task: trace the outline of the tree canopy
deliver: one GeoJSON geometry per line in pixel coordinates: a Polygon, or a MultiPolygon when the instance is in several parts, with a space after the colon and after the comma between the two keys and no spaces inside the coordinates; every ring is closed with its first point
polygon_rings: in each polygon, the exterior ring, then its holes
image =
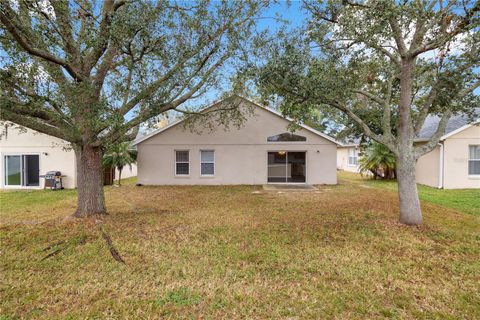
{"type": "Polygon", "coordinates": [[[356,1],[330,0],[326,1],[304,1],[304,7],[310,15],[310,19],[302,28],[291,33],[279,34],[277,43],[265,49],[267,62],[254,69],[254,74],[260,93],[266,99],[280,101],[283,113],[301,121],[308,119],[313,110],[327,110],[341,113],[353,132],[357,127],[366,136],[388,147],[397,157],[399,189],[402,222],[413,224],[421,223],[421,213],[415,184],[414,167],[417,159],[437,146],[440,138],[444,133],[449,119],[456,114],[472,114],[480,99],[475,91],[480,85],[480,15],[480,1],[470,1],[416,0],[412,1],[374,0],[356,1]],[[420,131],[428,115],[437,115],[441,118],[436,132],[426,144],[415,144],[415,137],[420,131]]]}
{"type": "Polygon", "coordinates": [[[241,63],[242,55],[248,48],[255,16],[265,4],[257,1],[227,2],[190,2],[158,1],[152,2],[111,0],[100,3],[93,1],[21,1],[3,1],[0,5],[0,20],[2,24],[0,44],[5,56],[0,73],[2,120],[8,120],[76,144],[89,143],[98,146],[122,139],[141,123],[167,110],[178,109],[187,101],[201,95],[206,89],[219,84],[221,67],[230,62],[241,63]]]}

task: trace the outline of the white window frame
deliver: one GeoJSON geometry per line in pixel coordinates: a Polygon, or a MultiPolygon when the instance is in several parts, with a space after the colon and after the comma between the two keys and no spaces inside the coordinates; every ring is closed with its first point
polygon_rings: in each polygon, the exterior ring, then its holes
{"type": "Polygon", "coordinates": [[[174,170],[175,176],[182,177],[189,177],[190,175],[191,170],[190,161],[190,150],[186,149],[177,149],[179,150],[174,150],[174,170]],[[177,163],[187,163],[188,165],[188,174],[182,174],[177,173],[177,163]],[[182,161],[177,161],[177,152],[188,152],[188,162],[182,161]]]}
{"type": "Polygon", "coordinates": [[[480,162],[480,158],[474,158],[476,159],[469,158],[471,157],[470,152],[470,147],[472,147],[476,146],[480,147],[480,145],[476,144],[471,144],[473,145],[468,145],[468,166],[467,164],[468,176],[471,177],[476,178],[480,177],[480,174],[470,174],[469,169],[471,160],[472,161],[476,161],[480,162]]]}
{"type": "Polygon", "coordinates": [[[347,162],[348,166],[354,167],[358,166],[358,149],[356,148],[348,148],[348,153],[347,162]],[[350,151],[353,150],[353,156],[350,155],[350,151]],[[352,158],[354,163],[350,163],[350,159],[352,158]]]}
{"type": "Polygon", "coordinates": [[[211,149],[204,149],[200,150],[200,176],[205,177],[211,177],[215,176],[216,170],[216,161],[215,150],[211,149]],[[202,171],[202,165],[203,163],[208,164],[208,163],[212,164],[213,162],[213,174],[203,174],[202,171]],[[202,152],[213,152],[213,161],[202,161],[202,152]]]}

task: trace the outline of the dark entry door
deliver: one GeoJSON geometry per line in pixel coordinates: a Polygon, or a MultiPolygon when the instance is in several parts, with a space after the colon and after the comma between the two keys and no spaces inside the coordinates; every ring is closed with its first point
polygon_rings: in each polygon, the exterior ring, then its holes
{"type": "Polygon", "coordinates": [[[23,157],[24,169],[24,185],[27,186],[39,186],[39,155],[24,155],[23,157]]]}
{"type": "Polygon", "coordinates": [[[306,152],[297,152],[277,151],[275,152],[268,152],[268,174],[267,181],[271,183],[306,183],[306,152]]]}

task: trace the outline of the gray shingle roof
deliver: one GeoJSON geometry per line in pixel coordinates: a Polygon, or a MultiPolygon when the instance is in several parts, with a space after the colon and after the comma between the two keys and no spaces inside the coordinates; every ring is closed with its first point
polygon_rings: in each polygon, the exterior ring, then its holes
{"type": "Polygon", "coordinates": [[[360,144],[361,140],[361,138],[357,137],[349,136],[340,141],[345,147],[350,146],[356,146],[360,144]]]}
{"type": "MultiPolygon", "coordinates": [[[[416,138],[419,139],[428,139],[432,137],[436,131],[441,117],[434,115],[430,115],[426,118],[425,122],[416,138]]],[[[448,121],[445,134],[447,134],[460,128],[472,122],[472,118],[466,115],[459,115],[453,117],[448,121]]],[[[480,108],[476,108],[474,111],[474,119],[480,119],[480,108]]]]}

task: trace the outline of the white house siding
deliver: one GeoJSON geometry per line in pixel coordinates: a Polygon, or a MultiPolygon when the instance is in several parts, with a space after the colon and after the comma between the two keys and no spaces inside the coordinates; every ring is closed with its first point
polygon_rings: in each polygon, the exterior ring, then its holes
{"type": "MultiPolygon", "coordinates": [[[[468,176],[469,145],[480,145],[480,127],[478,126],[472,126],[462,131],[447,138],[443,141],[444,147],[443,188],[448,189],[480,188],[480,177],[468,176]]],[[[416,165],[416,178],[418,183],[434,187],[438,187],[440,183],[440,147],[438,146],[430,152],[419,158],[416,165]]]]}
{"type": "MultiPolygon", "coordinates": [[[[41,175],[49,171],[61,171],[66,177],[63,178],[64,188],[75,188],[76,184],[76,179],[75,156],[73,150],[64,150],[69,147],[68,143],[60,139],[33,131],[25,128],[26,132],[10,127],[7,131],[7,135],[0,138],[0,165],[1,169],[0,188],[21,188],[14,186],[5,186],[5,155],[39,154],[39,170],[41,175]]],[[[23,188],[43,188],[44,184],[44,179],[40,179],[40,187],[20,187],[23,188]]]]}
{"type": "MultiPolygon", "coordinates": [[[[437,146],[430,152],[421,157],[417,160],[416,167],[416,181],[421,184],[433,187],[438,187],[440,182],[439,180],[440,154],[440,147],[437,146]]],[[[420,146],[420,144],[417,145],[420,146]]]]}
{"type": "MultiPolygon", "coordinates": [[[[137,176],[137,165],[133,163],[131,169],[128,165],[122,169],[122,181],[124,178],[128,178],[132,177],[137,176]]],[[[119,173],[118,169],[115,169],[115,179],[118,179],[119,175],[119,173]]]]}
{"type": "Polygon", "coordinates": [[[352,146],[348,147],[338,147],[337,152],[337,169],[345,171],[353,172],[358,173],[359,171],[359,166],[357,165],[353,165],[349,164],[348,160],[349,158],[349,150],[353,149],[357,149],[358,151],[358,147],[352,146]]]}
{"type": "Polygon", "coordinates": [[[444,163],[444,188],[447,189],[474,188],[480,188],[480,177],[473,177],[468,175],[469,145],[480,145],[480,125],[476,125],[462,131],[446,139],[444,143],[444,150],[445,154],[444,163]]]}
{"type": "Polygon", "coordinates": [[[222,128],[218,128],[213,132],[205,132],[199,134],[183,128],[181,123],[155,135],[137,144],[138,152],[138,182],[147,185],[174,185],[181,184],[198,185],[202,184],[219,185],[244,184],[252,185],[267,183],[267,155],[269,151],[306,151],[306,184],[336,184],[336,143],[304,129],[298,130],[295,134],[305,136],[308,140],[299,142],[267,142],[267,137],[287,132],[288,121],[260,107],[256,107],[254,116],[249,117],[241,129],[233,128],[226,131],[222,128]],[[200,175],[200,150],[215,150],[215,176],[207,177],[200,175]],[[175,150],[190,150],[190,173],[188,177],[182,176],[175,176],[175,150]]]}

